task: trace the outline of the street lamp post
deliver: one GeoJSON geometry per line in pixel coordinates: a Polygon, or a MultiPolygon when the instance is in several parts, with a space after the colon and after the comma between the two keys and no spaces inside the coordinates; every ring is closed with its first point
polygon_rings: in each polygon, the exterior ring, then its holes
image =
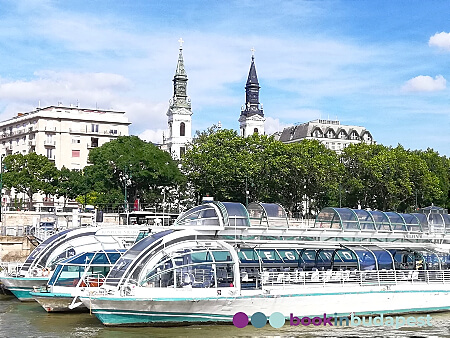
{"type": "Polygon", "coordinates": [[[3,196],[2,192],[3,186],[3,159],[5,155],[6,154],[2,154],[0,157],[0,224],[2,221],[2,202],[3,196]]]}

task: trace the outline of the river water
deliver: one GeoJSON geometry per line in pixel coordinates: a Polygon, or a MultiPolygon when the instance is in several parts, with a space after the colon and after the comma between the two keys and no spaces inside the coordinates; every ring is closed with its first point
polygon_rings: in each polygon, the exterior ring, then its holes
{"type": "Polygon", "coordinates": [[[450,337],[450,313],[431,314],[432,318],[431,322],[432,326],[416,327],[405,327],[397,329],[388,326],[372,327],[298,327],[290,326],[288,322],[281,329],[274,329],[268,323],[264,328],[256,329],[251,324],[244,328],[240,329],[232,325],[211,325],[161,328],[153,327],[130,328],[126,327],[105,327],[92,315],[88,313],[75,314],[49,314],[36,302],[22,303],[12,296],[0,295],[0,337],[75,337],[79,338],[98,337],[112,338],[127,337],[190,337],[194,338],[205,337],[295,337],[304,338],[327,337],[351,338],[364,337],[408,337],[413,338],[450,337]]]}

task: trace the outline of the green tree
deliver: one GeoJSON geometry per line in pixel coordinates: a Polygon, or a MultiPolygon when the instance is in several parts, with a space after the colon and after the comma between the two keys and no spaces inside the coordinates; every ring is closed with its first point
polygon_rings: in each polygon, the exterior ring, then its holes
{"type": "Polygon", "coordinates": [[[55,193],[57,197],[64,197],[64,208],[66,204],[66,199],[74,199],[80,195],[84,195],[89,192],[89,188],[87,184],[86,179],[82,171],[76,170],[71,170],[63,166],[57,173],[57,185],[55,193]]]}
{"type": "MultiPolygon", "coordinates": [[[[431,194],[427,191],[416,190],[415,193],[417,197],[417,204],[423,207],[433,204],[448,208],[450,207],[450,169],[449,160],[444,156],[440,156],[439,153],[429,148],[425,151],[415,151],[414,153],[423,160],[424,160],[432,177],[438,180],[438,186],[439,190],[436,195],[431,194]]],[[[423,187],[416,187],[419,189],[423,187]]]]}
{"type": "Polygon", "coordinates": [[[25,155],[19,154],[9,155],[5,157],[3,161],[4,167],[3,182],[5,187],[9,189],[14,188],[17,192],[24,193],[28,196],[29,206],[29,210],[31,210],[33,201],[33,194],[40,193],[48,195],[52,195],[56,192],[57,176],[57,170],[53,162],[46,157],[35,153],[30,153],[25,155]]]}
{"type": "Polygon", "coordinates": [[[138,196],[147,203],[156,201],[149,200],[149,192],[160,194],[163,187],[176,187],[184,178],[178,168],[176,163],[167,152],[161,150],[157,147],[140,139],[136,136],[122,136],[90,151],[88,160],[93,164],[85,168],[85,173],[90,190],[100,193],[97,197],[98,205],[102,203],[119,203],[124,201],[124,188],[127,187],[127,203],[131,202],[138,196]]]}
{"type": "Polygon", "coordinates": [[[415,195],[417,191],[422,192],[423,200],[434,200],[442,194],[439,188],[439,180],[429,171],[425,161],[413,152],[406,150],[400,145],[395,148],[378,145],[361,144],[348,146],[343,152],[341,158],[346,170],[343,185],[346,192],[345,199],[348,206],[355,208],[359,207],[383,210],[397,210],[401,211],[410,210],[415,205],[415,195]]]}
{"type": "Polygon", "coordinates": [[[216,200],[246,202],[246,190],[250,201],[276,202],[280,203],[292,212],[302,210],[305,195],[311,202],[308,208],[316,210],[336,197],[338,189],[338,179],[341,167],[335,153],[327,149],[317,141],[306,141],[294,144],[284,144],[271,137],[256,134],[246,138],[242,138],[233,130],[217,130],[211,129],[203,133],[198,133],[183,159],[183,169],[194,188],[197,199],[208,194],[214,196],[216,200]]]}

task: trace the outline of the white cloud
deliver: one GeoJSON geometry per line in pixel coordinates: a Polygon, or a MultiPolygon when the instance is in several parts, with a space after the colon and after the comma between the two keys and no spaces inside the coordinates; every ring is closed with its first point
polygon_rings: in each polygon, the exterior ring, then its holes
{"type": "Polygon", "coordinates": [[[266,117],[266,120],[264,126],[266,136],[267,135],[271,135],[278,131],[282,131],[284,128],[288,126],[288,124],[286,124],[277,119],[270,117],[266,117]]]}
{"type": "Polygon", "coordinates": [[[163,134],[167,136],[167,131],[162,129],[160,129],[154,130],[148,129],[138,135],[138,137],[148,142],[151,142],[161,144],[163,139],[163,134]]]}
{"type": "Polygon", "coordinates": [[[446,79],[442,75],[438,75],[433,79],[432,77],[420,75],[407,81],[402,88],[403,91],[410,92],[431,92],[438,91],[446,89],[446,79]]]}
{"type": "Polygon", "coordinates": [[[429,46],[434,47],[436,47],[443,50],[450,51],[450,33],[442,32],[441,33],[437,33],[431,37],[430,36],[429,42],[429,46]]]}

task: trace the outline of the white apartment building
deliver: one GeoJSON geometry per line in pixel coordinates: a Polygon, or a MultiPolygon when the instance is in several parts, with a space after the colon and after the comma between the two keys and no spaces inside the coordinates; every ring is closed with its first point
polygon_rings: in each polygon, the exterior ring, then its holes
{"type": "Polygon", "coordinates": [[[67,107],[60,105],[36,109],[27,113],[20,113],[11,119],[0,122],[0,155],[6,155],[18,153],[26,154],[32,152],[42,155],[55,162],[56,167],[60,169],[64,166],[70,169],[83,169],[87,164],[88,154],[90,149],[98,147],[120,136],[129,136],[128,129],[130,123],[124,112],[95,109],[84,109],[73,106],[67,107]]]}
{"type": "MultiPolygon", "coordinates": [[[[25,155],[32,152],[46,156],[49,160],[53,161],[58,169],[65,167],[69,169],[82,170],[88,163],[88,157],[89,151],[121,136],[128,136],[130,123],[124,112],[98,109],[83,109],[72,105],[67,107],[60,104],[38,109],[26,113],[19,113],[13,118],[0,122],[0,156],[20,153],[25,155]]],[[[53,206],[53,200],[47,201],[37,193],[34,198],[35,204],[38,208],[44,206],[53,206]]],[[[12,196],[4,195],[2,199],[3,207],[14,199],[14,191],[12,196]]]]}
{"type": "Polygon", "coordinates": [[[346,147],[351,144],[360,143],[365,143],[370,144],[375,143],[371,134],[366,128],[361,126],[341,125],[339,120],[332,120],[319,119],[309,122],[285,128],[281,133],[275,134],[275,138],[285,143],[299,142],[304,139],[314,139],[319,141],[324,144],[327,148],[335,151],[339,153],[346,147]]]}

